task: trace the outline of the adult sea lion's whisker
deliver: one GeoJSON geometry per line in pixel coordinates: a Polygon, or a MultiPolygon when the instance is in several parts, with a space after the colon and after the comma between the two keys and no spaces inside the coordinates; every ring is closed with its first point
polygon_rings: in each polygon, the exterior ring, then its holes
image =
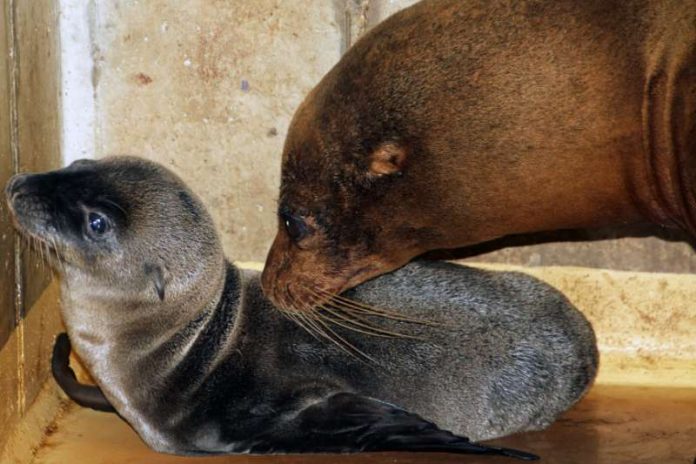
{"type": "Polygon", "coordinates": [[[409,338],[418,339],[418,337],[384,329],[362,317],[362,315],[356,314],[345,308],[330,301],[318,305],[317,301],[324,298],[311,288],[305,287],[310,295],[314,295],[315,299],[310,306],[316,308],[312,313],[313,316],[322,317],[332,323],[353,331],[366,334],[367,335],[388,338],[409,338]],[[327,317],[322,311],[327,312],[334,317],[327,317]]]}
{"type": "Polygon", "coordinates": [[[364,326],[364,328],[353,320],[335,311],[333,311],[325,306],[321,306],[322,311],[319,312],[319,317],[322,317],[326,321],[352,331],[358,332],[366,335],[387,338],[396,338],[397,336],[390,333],[381,333],[379,330],[369,326],[364,326]]]}
{"type": "Polygon", "coordinates": [[[347,354],[352,356],[356,356],[348,348],[343,345],[339,339],[337,339],[328,333],[328,327],[327,327],[317,319],[313,314],[311,318],[305,313],[302,314],[296,314],[301,319],[319,335],[331,344],[336,346],[347,354]]]}
{"type": "Polygon", "coordinates": [[[395,331],[388,330],[369,322],[357,315],[347,312],[341,308],[330,303],[322,306],[322,308],[334,316],[343,320],[352,325],[365,329],[361,330],[354,327],[349,327],[353,330],[375,336],[390,338],[401,338],[418,339],[419,337],[395,331]]]}
{"type": "MultiPolygon", "coordinates": [[[[291,310],[287,302],[288,301],[283,301],[280,308],[278,308],[282,310],[280,312],[284,315],[290,320],[295,323],[313,337],[318,340],[317,335],[299,318],[300,314],[295,311],[291,310]]],[[[295,305],[295,298],[291,295],[287,295],[293,300],[290,304],[295,305]]]]}
{"type": "MultiPolygon", "coordinates": [[[[347,354],[357,359],[362,360],[350,348],[352,345],[339,336],[324,323],[313,307],[316,305],[316,300],[312,300],[306,308],[301,308],[301,312],[295,312],[295,315],[301,320],[317,334],[347,354]]],[[[359,353],[361,350],[355,350],[359,353]]]]}
{"type": "Polygon", "coordinates": [[[331,343],[337,343],[323,331],[321,327],[316,324],[313,319],[314,316],[311,309],[314,303],[315,302],[305,302],[304,299],[301,301],[300,312],[290,311],[291,313],[305,330],[317,339],[319,337],[323,338],[331,343]]]}
{"type": "Polygon", "coordinates": [[[402,318],[408,318],[396,312],[380,308],[375,307],[371,305],[344,297],[337,294],[332,293],[322,288],[317,287],[316,290],[327,297],[334,301],[339,302],[345,303],[358,308],[363,309],[368,312],[374,313],[378,315],[385,315],[394,316],[402,318]]]}
{"type": "MultiPolygon", "coordinates": [[[[304,318],[302,313],[298,313],[291,311],[287,311],[287,313],[294,322],[295,322],[316,340],[321,342],[321,334],[316,333],[312,328],[303,321],[304,318]]],[[[309,305],[303,301],[301,302],[302,308],[304,311],[309,305]]]]}
{"type": "Polygon", "coordinates": [[[321,319],[317,317],[316,322],[318,323],[327,331],[327,335],[330,334],[330,336],[335,337],[340,343],[336,344],[340,347],[346,352],[352,355],[358,359],[362,357],[364,362],[366,360],[377,364],[376,360],[365,353],[354,345],[338,334],[332,329],[321,319]]]}
{"type": "MultiPolygon", "coordinates": [[[[316,303],[312,306],[316,306],[320,310],[331,312],[336,316],[352,324],[371,330],[381,331],[381,334],[375,333],[372,335],[381,335],[400,336],[402,335],[395,332],[386,331],[378,326],[365,319],[362,314],[345,307],[340,304],[330,300],[329,300],[318,305],[316,303]],[[340,315],[334,313],[336,311],[340,311],[340,315]]],[[[324,300],[324,297],[311,288],[305,287],[308,292],[316,297],[317,301],[324,300]]]]}
{"type": "Polygon", "coordinates": [[[398,321],[407,323],[411,323],[432,326],[439,326],[440,324],[431,321],[405,316],[396,312],[381,309],[353,300],[333,294],[323,289],[317,288],[316,290],[323,293],[327,297],[331,298],[332,303],[348,311],[356,311],[361,313],[398,321]]]}
{"type": "Polygon", "coordinates": [[[408,317],[397,315],[395,314],[393,318],[383,314],[376,309],[372,310],[365,309],[359,306],[358,303],[351,300],[342,301],[341,299],[337,299],[334,295],[320,288],[303,287],[309,292],[327,302],[321,304],[326,304],[330,302],[334,308],[339,308],[348,312],[354,313],[357,311],[362,313],[380,317],[401,320],[405,322],[411,322],[408,317]]]}
{"type": "MultiPolygon", "coordinates": [[[[377,316],[383,316],[389,313],[388,312],[369,306],[360,303],[356,301],[341,297],[319,287],[315,288],[305,287],[306,290],[315,294],[323,299],[327,299],[336,305],[346,304],[365,311],[362,312],[373,314],[377,316]]],[[[394,316],[401,318],[406,317],[394,312],[394,316]]]]}
{"type": "Polygon", "coordinates": [[[317,341],[321,341],[321,338],[309,327],[301,320],[299,314],[288,313],[288,317],[296,324],[306,332],[317,341]]]}

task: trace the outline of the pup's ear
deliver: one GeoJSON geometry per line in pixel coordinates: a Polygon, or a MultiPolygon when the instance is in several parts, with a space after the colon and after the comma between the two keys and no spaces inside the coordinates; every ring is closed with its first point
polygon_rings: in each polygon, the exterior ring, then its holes
{"type": "Polygon", "coordinates": [[[402,175],[407,159],[407,151],[404,146],[396,142],[383,142],[370,154],[369,165],[369,169],[372,174],[377,176],[398,175],[402,175]]]}
{"type": "Polygon", "coordinates": [[[161,301],[164,301],[165,295],[165,290],[166,284],[164,271],[161,265],[149,263],[145,265],[145,273],[152,282],[156,293],[161,301]]]}

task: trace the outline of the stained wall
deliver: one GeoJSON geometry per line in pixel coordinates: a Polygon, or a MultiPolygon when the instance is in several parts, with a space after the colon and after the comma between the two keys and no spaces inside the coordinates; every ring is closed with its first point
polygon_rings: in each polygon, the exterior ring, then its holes
{"type": "Polygon", "coordinates": [[[262,259],[274,234],[276,193],[279,183],[279,159],[290,118],[303,97],[320,78],[339,59],[341,47],[340,17],[333,2],[322,0],[295,1],[259,0],[169,2],[165,0],[152,0],[147,2],[99,2],[94,14],[96,137],[95,156],[129,153],[166,163],[188,181],[208,205],[221,231],[227,255],[236,259],[262,259]]]}

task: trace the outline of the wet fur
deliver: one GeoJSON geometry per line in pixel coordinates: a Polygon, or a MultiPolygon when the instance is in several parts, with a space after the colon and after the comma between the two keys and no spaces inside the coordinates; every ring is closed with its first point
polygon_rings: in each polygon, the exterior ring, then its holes
{"type": "Polygon", "coordinates": [[[281,221],[263,273],[266,293],[282,310],[302,311],[287,293],[303,294],[302,286],[318,286],[337,293],[400,266],[426,251],[467,246],[511,234],[645,222],[696,232],[696,0],[425,0],[388,18],[362,37],[308,95],[292,119],[283,153],[279,208],[312,220],[314,232],[299,244],[290,239],[281,221]],[[387,146],[401,150],[392,167],[374,169],[374,160],[387,146]]]}
{"type": "Polygon", "coordinates": [[[72,343],[108,400],[153,449],[179,454],[313,452],[376,450],[452,451],[494,454],[505,453],[469,443],[431,425],[480,440],[545,427],[580,398],[592,383],[598,365],[595,338],[590,324],[558,291],[534,278],[520,273],[484,271],[445,263],[415,263],[366,283],[345,296],[440,325],[408,324],[381,318],[374,323],[422,338],[380,338],[334,329],[377,361],[368,363],[310,335],[278,311],[262,294],[258,272],[242,271],[225,260],[212,220],[200,201],[178,178],[159,165],[135,158],[114,157],[43,174],[13,178],[6,188],[11,209],[23,233],[52,237],[62,279],[62,311],[72,343]],[[98,244],[83,236],[82,209],[107,208],[105,199],[118,200],[118,224],[112,237],[98,244]],[[161,271],[162,279],[152,273],[153,266],[161,271]],[[156,280],[165,290],[161,300],[156,280]]]}

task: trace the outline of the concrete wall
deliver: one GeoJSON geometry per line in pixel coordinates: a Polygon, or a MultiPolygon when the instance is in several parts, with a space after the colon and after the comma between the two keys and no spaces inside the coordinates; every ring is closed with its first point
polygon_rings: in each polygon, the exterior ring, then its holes
{"type": "Polygon", "coordinates": [[[96,157],[121,153],[138,154],[167,164],[189,181],[209,206],[220,228],[228,255],[237,259],[262,259],[275,230],[275,200],[279,177],[279,157],[289,120],[303,97],[340,56],[341,40],[340,18],[333,3],[325,0],[293,1],[268,0],[211,2],[204,0],[181,2],[152,0],[147,2],[98,2],[93,14],[96,157]]]}

